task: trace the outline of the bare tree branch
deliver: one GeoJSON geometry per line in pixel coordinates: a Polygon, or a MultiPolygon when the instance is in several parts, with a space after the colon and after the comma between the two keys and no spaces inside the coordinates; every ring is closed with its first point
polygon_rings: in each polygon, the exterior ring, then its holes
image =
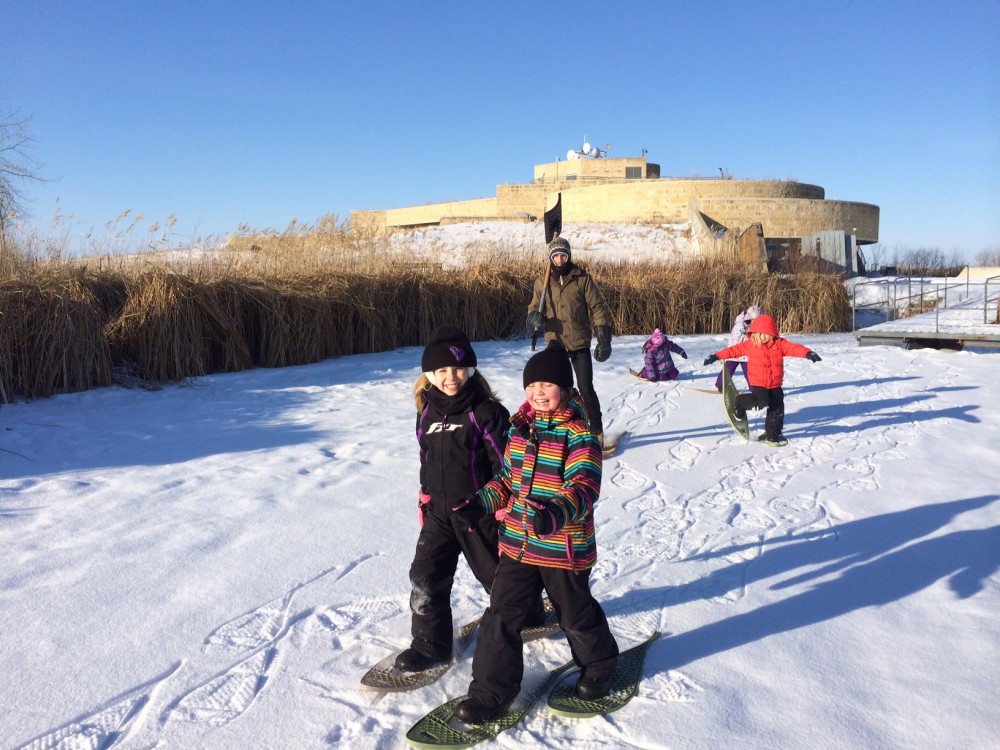
{"type": "Polygon", "coordinates": [[[21,187],[25,181],[41,181],[38,164],[31,156],[29,152],[34,143],[28,129],[30,118],[21,116],[16,112],[9,112],[0,117],[0,252],[5,251],[8,238],[8,231],[13,220],[26,215],[25,197],[21,187]]]}

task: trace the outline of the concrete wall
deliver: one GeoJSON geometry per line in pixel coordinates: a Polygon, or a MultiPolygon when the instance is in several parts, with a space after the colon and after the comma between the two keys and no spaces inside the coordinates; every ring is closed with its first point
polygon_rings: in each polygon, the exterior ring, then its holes
{"type": "Polygon", "coordinates": [[[691,251],[692,255],[715,257],[720,255],[717,238],[713,228],[708,226],[704,216],[697,209],[697,201],[692,201],[688,208],[687,222],[691,230],[691,251]]]}
{"type": "MultiPolygon", "coordinates": [[[[608,177],[586,182],[561,179],[560,180],[497,186],[496,197],[376,211],[352,211],[351,226],[360,230],[376,231],[388,228],[437,224],[443,221],[523,218],[525,214],[541,219],[557,192],[562,192],[563,220],[568,223],[648,223],[691,224],[697,244],[706,251],[719,243],[711,240],[711,230],[698,242],[700,215],[711,225],[742,230],[759,222],[766,238],[799,238],[820,232],[840,230],[866,244],[878,241],[879,206],[864,203],[826,200],[823,187],[804,183],[770,180],[673,179],[626,180],[608,177]]],[[[645,159],[590,159],[536,166],[536,170],[556,165],[604,165],[619,168],[625,162],[645,165],[645,159]]]]}
{"type": "MultiPolygon", "coordinates": [[[[565,183],[560,183],[556,186],[535,183],[533,184],[515,184],[501,185],[497,187],[497,214],[502,217],[515,216],[519,213],[527,213],[541,219],[544,214],[547,197],[551,194],[560,190],[565,183]]],[[[554,205],[554,198],[550,203],[554,205]]]]}
{"type": "Polygon", "coordinates": [[[764,236],[771,238],[796,238],[831,230],[842,230],[847,234],[856,235],[860,243],[878,242],[879,207],[871,204],[843,201],[821,201],[790,198],[761,198],[752,199],[744,198],[705,198],[698,200],[698,208],[705,215],[728,227],[744,227],[759,221],[763,226],[764,236]]]}
{"type": "MultiPolygon", "coordinates": [[[[688,180],[662,179],[568,188],[563,190],[563,219],[568,222],[597,222],[624,223],[638,221],[657,221],[667,223],[682,223],[687,221],[689,206],[692,201],[703,203],[710,199],[753,200],[766,199],[798,199],[822,202],[824,191],[821,187],[797,182],[732,180],[688,180]]],[[[738,222],[731,222],[702,210],[727,227],[739,222],[744,227],[761,219],[738,222]]]]}
{"type": "Polygon", "coordinates": [[[659,165],[649,164],[643,156],[633,158],[603,158],[570,160],[534,165],[534,182],[556,182],[564,180],[571,176],[578,180],[626,180],[626,168],[639,168],[642,180],[650,176],[659,176],[659,165]]]}
{"type": "Polygon", "coordinates": [[[350,212],[350,227],[353,234],[367,235],[379,233],[385,230],[387,221],[385,210],[356,210],[350,212]]]}
{"type": "MultiPolygon", "coordinates": [[[[969,267],[967,266],[957,278],[962,279],[978,279],[980,280],[996,276],[1000,276],[1000,267],[969,267]]],[[[1000,283],[998,283],[997,287],[1000,287],[1000,283]]]]}
{"type": "Polygon", "coordinates": [[[499,218],[496,197],[473,200],[432,204],[395,209],[389,209],[379,212],[351,212],[351,222],[353,228],[356,214],[381,214],[381,216],[367,217],[369,222],[382,218],[382,227],[388,228],[439,224],[443,218],[458,218],[481,219],[486,217],[499,218]]]}

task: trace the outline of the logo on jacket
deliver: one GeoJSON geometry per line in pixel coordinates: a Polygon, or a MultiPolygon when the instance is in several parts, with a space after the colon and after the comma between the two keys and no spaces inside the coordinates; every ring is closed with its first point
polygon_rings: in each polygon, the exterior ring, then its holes
{"type": "Polygon", "coordinates": [[[461,429],[462,425],[439,422],[435,422],[430,425],[426,431],[429,434],[448,432],[452,432],[461,429]]]}

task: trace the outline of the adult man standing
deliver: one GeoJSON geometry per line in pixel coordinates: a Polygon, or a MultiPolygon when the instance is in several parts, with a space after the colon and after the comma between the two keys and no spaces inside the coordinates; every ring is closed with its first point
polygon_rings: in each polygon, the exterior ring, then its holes
{"type": "Polygon", "coordinates": [[[594,335],[597,339],[592,358],[601,363],[610,357],[612,332],[611,316],[606,302],[599,288],[587,271],[573,264],[570,245],[566,239],[557,236],[549,245],[549,269],[535,281],[527,322],[529,332],[544,330],[546,343],[557,339],[568,352],[576,377],[576,384],[587,410],[590,429],[603,444],[603,426],[600,402],[593,386],[593,363],[589,346],[594,335]],[[544,313],[538,310],[546,284],[544,313]]]}

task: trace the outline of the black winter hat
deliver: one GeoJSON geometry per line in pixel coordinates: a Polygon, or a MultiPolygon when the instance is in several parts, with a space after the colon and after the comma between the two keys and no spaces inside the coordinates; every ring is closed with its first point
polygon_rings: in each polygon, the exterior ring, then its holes
{"type": "Polygon", "coordinates": [[[573,387],[573,369],[567,353],[562,344],[553,339],[548,345],[546,349],[532,356],[525,365],[523,376],[523,388],[535,382],[543,382],[555,384],[567,390],[573,387]]]}
{"type": "Polygon", "coordinates": [[[551,261],[554,254],[561,253],[566,253],[568,262],[572,262],[572,256],[570,244],[566,239],[557,236],[548,246],[549,254],[549,258],[551,261]]]}
{"type": "Polygon", "coordinates": [[[426,372],[432,372],[443,367],[475,367],[477,363],[476,355],[466,334],[460,329],[454,326],[444,325],[437,328],[433,331],[425,347],[421,361],[421,371],[426,372]]]}

